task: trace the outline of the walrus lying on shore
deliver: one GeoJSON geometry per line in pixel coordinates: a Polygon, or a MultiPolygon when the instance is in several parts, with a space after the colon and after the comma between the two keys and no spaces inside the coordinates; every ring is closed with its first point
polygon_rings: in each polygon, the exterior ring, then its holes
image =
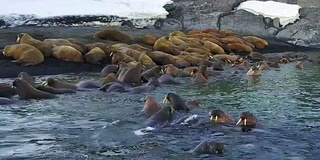
{"type": "Polygon", "coordinates": [[[3,51],[3,55],[8,57],[12,57],[14,59],[13,63],[23,63],[25,67],[26,66],[30,66],[39,64],[43,62],[44,61],[44,57],[42,53],[36,48],[28,44],[17,44],[13,45],[6,45],[3,51]]]}
{"type": "Polygon", "coordinates": [[[27,82],[21,79],[15,79],[12,84],[16,87],[17,92],[20,98],[21,99],[25,100],[30,99],[52,99],[57,97],[53,94],[46,92],[41,91],[37,89],[32,86],[27,82]]]}
{"type": "Polygon", "coordinates": [[[47,45],[43,42],[39,40],[33,38],[33,37],[26,33],[20,33],[17,37],[16,43],[17,42],[19,44],[28,44],[38,49],[44,56],[44,57],[48,57],[51,56],[52,53],[51,48],[49,45],[47,45]]]}
{"type": "Polygon", "coordinates": [[[118,41],[120,42],[129,44],[133,42],[133,38],[132,37],[117,30],[110,29],[107,29],[94,33],[94,38],[102,39],[106,39],[114,41],[118,41]]]}

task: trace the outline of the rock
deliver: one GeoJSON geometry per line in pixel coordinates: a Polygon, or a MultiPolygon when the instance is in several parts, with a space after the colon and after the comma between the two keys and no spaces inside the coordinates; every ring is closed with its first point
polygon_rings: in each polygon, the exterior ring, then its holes
{"type": "Polygon", "coordinates": [[[220,25],[220,29],[229,29],[233,30],[239,34],[248,35],[254,35],[261,36],[270,37],[274,36],[277,32],[277,29],[273,27],[269,28],[266,28],[266,25],[264,21],[265,21],[263,16],[258,16],[244,10],[238,10],[233,13],[233,14],[222,17],[221,16],[220,25]]]}

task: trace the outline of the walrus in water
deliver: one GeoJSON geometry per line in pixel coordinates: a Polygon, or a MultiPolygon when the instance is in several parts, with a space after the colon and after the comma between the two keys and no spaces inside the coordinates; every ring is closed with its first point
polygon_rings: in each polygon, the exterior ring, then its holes
{"type": "Polygon", "coordinates": [[[141,75],[143,68],[143,66],[139,61],[136,66],[133,67],[128,69],[123,75],[119,75],[118,79],[122,82],[130,84],[136,84],[134,85],[141,84],[141,75]]]}
{"type": "Polygon", "coordinates": [[[265,62],[262,61],[257,63],[257,67],[260,71],[265,70],[270,70],[270,66],[265,62]]]}
{"type": "Polygon", "coordinates": [[[109,65],[105,66],[102,70],[100,74],[102,76],[100,77],[105,77],[111,73],[117,73],[118,69],[119,69],[118,66],[119,65],[109,65]]]}
{"type": "Polygon", "coordinates": [[[172,107],[168,106],[164,106],[166,107],[162,107],[159,111],[154,114],[149,118],[148,119],[146,123],[148,126],[153,127],[164,124],[164,123],[169,122],[172,118],[172,107]]]}
{"type": "Polygon", "coordinates": [[[101,79],[100,83],[101,81],[100,85],[101,83],[101,87],[102,86],[108,83],[113,82],[119,82],[119,81],[116,76],[115,73],[109,73],[107,76],[102,79],[101,79]]]}
{"type": "Polygon", "coordinates": [[[237,123],[235,124],[238,126],[242,127],[242,131],[249,131],[253,128],[255,128],[258,121],[257,119],[252,113],[248,112],[242,112],[237,123]]]}
{"type": "Polygon", "coordinates": [[[219,142],[210,141],[206,141],[206,140],[204,141],[199,144],[193,149],[191,151],[192,153],[201,154],[223,154],[224,152],[224,144],[219,142]]]}
{"type": "Polygon", "coordinates": [[[118,92],[122,93],[125,92],[129,92],[128,87],[121,83],[117,82],[112,82],[108,83],[99,88],[100,91],[109,92],[118,92]]]}
{"type": "Polygon", "coordinates": [[[41,91],[33,87],[27,82],[21,79],[15,79],[13,82],[13,86],[15,86],[18,94],[20,98],[21,99],[25,100],[30,99],[52,99],[57,97],[53,94],[41,91]]]}
{"type": "Polygon", "coordinates": [[[145,116],[147,118],[149,118],[150,117],[156,113],[160,110],[161,110],[161,106],[157,103],[155,98],[152,96],[147,96],[145,100],[145,103],[143,108],[141,112],[139,113],[145,116]]]}
{"type": "Polygon", "coordinates": [[[158,79],[158,80],[160,83],[161,84],[179,84],[179,82],[175,81],[173,76],[172,76],[168,74],[165,74],[161,75],[158,79]]]}
{"type": "Polygon", "coordinates": [[[182,111],[189,112],[190,110],[190,108],[186,105],[185,101],[176,94],[172,93],[169,93],[164,97],[163,102],[165,104],[169,103],[172,107],[174,111],[182,111]]]}
{"type": "Polygon", "coordinates": [[[162,75],[160,74],[163,74],[163,71],[161,66],[156,66],[150,69],[145,70],[142,74],[142,79],[143,81],[147,81],[148,79],[152,77],[158,78],[162,75]]]}
{"type": "Polygon", "coordinates": [[[302,69],[304,65],[305,64],[301,61],[297,61],[295,67],[295,68],[300,69],[302,69]]]}
{"type": "Polygon", "coordinates": [[[246,74],[249,76],[261,76],[261,73],[258,67],[254,66],[252,67],[248,70],[246,74]]]}
{"type": "Polygon", "coordinates": [[[8,105],[16,103],[12,100],[8,98],[2,97],[0,97],[0,105],[8,105]]]}
{"type": "Polygon", "coordinates": [[[62,82],[53,78],[48,78],[46,81],[45,85],[47,85],[54,88],[63,88],[68,89],[77,90],[77,86],[74,84],[69,83],[65,82],[62,82]]]}
{"type": "Polygon", "coordinates": [[[219,123],[233,123],[234,121],[234,119],[228,114],[220,109],[215,109],[217,110],[213,110],[209,113],[210,117],[210,121],[212,122],[219,123]]]}
{"type": "Polygon", "coordinates": [[[194,78],[192,79],[192,83],[195,84],[204,84],[208,82],[208,80],[204,77],[202,73],[198,72],[195,74],[194,73],[194,78]]]}
{"type": "Polygon", "coordinates": [[[53,94],[61,94],[72,93],[76,93],[76,91],[71,89],[63,88],[56,88],[49,86],[39,85],[35,87],[37,89],[41,91],[47,92],[53,94]]]}
{"type": "Polygon", "coordinates": [[[156,87],[160,86],[160,82],[159,81],[156,77],[152,77],[148,79],[148,84],[147,82],[146,86],[152,86],[156,87]]]}
{"type": "Polygon", "coordinates": [[[2,84],[0,84],[0,97],[12,98],[10,97],[17,95],[17,91],[16,88],[10,85],[2,84]]]}
{"type": "Polygon", "coordinates": [[[30,84],[31,86],[36,87],[36,86],[35,79],[36,81],[35,77],[29,75],[28,73],[24,72],[20,72],[18,75],[18,77],[24,80],[30,84]]]}
{"type": "Polygon", "coordinates": [[[200,107],[201,103],[201,100],[199,99],[193,99],[195,100],[190,100],[186,102],[186,105],[190,107],[196,107],[194,108],[200,107]]]}

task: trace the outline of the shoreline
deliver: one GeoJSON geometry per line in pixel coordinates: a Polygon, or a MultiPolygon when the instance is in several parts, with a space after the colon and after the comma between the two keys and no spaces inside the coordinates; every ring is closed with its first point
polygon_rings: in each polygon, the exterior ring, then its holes
{"type": "MultiPolygon", "coordinates": [[[[24,32],[29,34],[33,36],[34,38],[42,40],[46,38],[75,38],[81,42],[86,43],[103,42],[111,44],[116,42],[105,40],[98,40],[93,38],[93,33],[100,30],[108,28],[116,29],[132,36],[135,38],[135,43],[139,43],[142,36],[146,34],[152,34],[159,37],[164,35],[173,30],[149,29],[137,29],[124,26],[122,27],[93,26],[82,26],[62,27],[58,26],[44,27],[30,26],[24,27],[20,27],[6,28],[0,29],[0,49],[1,53],[3,48],[7,45],[11,44],[15,44],[16,36],[20,33],[24,32]]],[[[36,66],[25,67],[18,64],[11,63],[12,59],[5,57],[1,54],[0,57],[0,78],[12,78],[16,77],[21,72],[26,72],[32,76],[47,75],[64,74],[69,73],[92,72],[100,72],[106,65],[111,64],[107,60],[103,61],[98,65],[84,63],[68,62],[60,60],[53,58],[46,58],[44,62],[36,66]]],[[[272,38],[264,38],[269,42],[269,46],[264,49],[258,51],[263,54],[270,53],[291,52],[295,52],[312,51],[318,48],[313,48],[298,46],[288,43],[283,40],[276,39],[272,38]]]]}

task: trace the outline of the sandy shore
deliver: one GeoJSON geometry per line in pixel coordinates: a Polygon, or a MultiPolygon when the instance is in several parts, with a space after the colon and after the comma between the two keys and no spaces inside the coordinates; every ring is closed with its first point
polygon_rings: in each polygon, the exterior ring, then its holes
{"type": "MultiPolygon", "coordinates": [[[[1,53],[0,58],[0,78],[9,78],[16,77],[21,71],[26,72],[33,76],[40,75],[50,75],[68,73],[93,72],[100,72],[102,68],[111,62],[104,61],[100,65],[96,65],[81,63],[67,62],[59,60],[52,58],[46,58],[44,63],[36,66],[25,67],[18,64],[11,63],[11,59],[4,57],[1,53]]],[[[27,33],[31,35],[35,38],[42,40],[46,38],[75,38],[81,42],[86,43],[92,43],[98,41],[91,36],[97,31],[98,31],[103,29],[107,27],[17,27],[11,28],[0,29],[0,50],[2,50],[6,45],[11,44],[15,44],[16,37],[19,33],[23,32],[27,33]]],[[[292,51],[297,52],[302,51],[313,50],[312,48],[302,47],[298,47],[288,43],[281,41],[273,39],[267,39],[270,45],[270,46],[265,49],[258,51],[264,53],[272,53],[277,52],[292,51]]],[[[158,36],[166,35],[171,30],[145,29],[135,29],[127,27],[108,27],[110,28],[114,28],[131,35],[135,38],[135,42],[138,43],[144,34],[152,34],[158,36]]],[[[116,43],[111,41],[97,40],[101,42],[112,43],[116,43]]]]}

